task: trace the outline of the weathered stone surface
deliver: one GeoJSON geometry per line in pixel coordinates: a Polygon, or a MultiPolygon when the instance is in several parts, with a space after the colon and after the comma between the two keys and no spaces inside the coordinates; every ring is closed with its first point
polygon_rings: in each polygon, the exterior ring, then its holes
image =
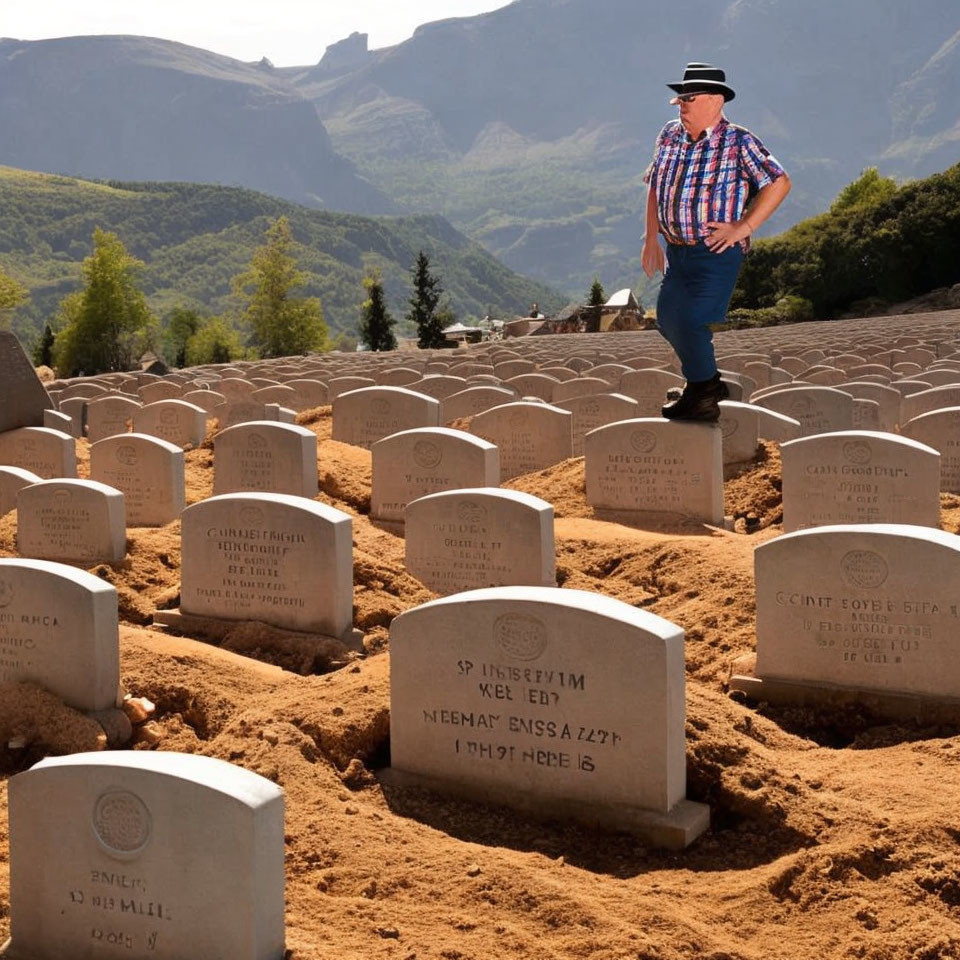
{"type": "Polygon", "coordinates": [[[797,420],[801,425],[801,436],[852,429],[853,417],[853,397],[839,390],[822,386],[792,387],[754,399],[757,404],[797,420]]]}
{"type": "Polygon", "coordinates": [[[572,457],[572,413],[544,403],[519,401],[492,408],[476,415],[470,425],[471,432],[495,444],[500,452],[501,481],[550,466],[572,457]]]}
{"type": "Polygon", "coordinates": [[[115,588],[98,577],[62,564],[36,559],[0,558],[0,683],[32,682],[50,691],[77,710],[98,711],[116,707],[119,701],[119,650],[117,596],[115,588]]]}
{"type": "Polygon", "coordinates": [[[183,450],[175,444],[143,434],[128,433],[109,436],[93,444],[90,449],[90,478],[123,493],[127,526],[161,526],[178,519],[185,506],[185,460],[183,450]]]}
{"type": "Polygon", "coordinates": [[[448,396],[441,401],[440,420],[445,424],[467,417],[471,417],[490,408],[512,402],[517,396],[513,390],[491,385],[476,385],[448,396]]]}
{"type": "Polygon", "coordinates": [[[819,526],[841,524],[899,523],[938,527],[940,510],[939,496],[940,458],[937,451],[913,440],[884,433],[864,431],[844,431],[793,440],[782,445],[783,525],[787,532],[819,526]]]}
{"type": "Polygon", "coordinates": [[[195,405],[180,400],[168,399],[146,404],[133,414],[133,431],[158,437],[183,448],[188,446],[199,447],[204,440],[206,429],[206,412],[195,405]]]}
{"type": "Polygon", "coordinates": [[[642,369],[622,376],[617,392],[634,399],[639,403],[640,417],[659,417],[668,390],[675,387],[682,389],[685,382],[683,378],[663,370],[642,369]]]}
{"type": "Polygon", "coordinates": [[[341,637],[350,631],[352,619],[352,522],[350,516],[319,502],[281,494],[236,493],[211,498],[187,507],[182,514],[181,613],[230,620],[258,620],[289,629],[341,637]]]}
{"type": "Polygon", "coordinates": [[[756,551],[757,617],[757,677],[834,687],[899,692],[931,697],[960,698],[960,647],[955,643],[957,618],[956,585],[960,576],[960,546],[955,535],[923,527],[879,524],[870,526],[839,526],[789,533],[759,546],[756,551]]]}
{"type": "Polygon", "coordinates": [[[586,496],[588,503],[598,511],[608,511],[637,523],[669,517],[686,517],[717,525],[723,524],[723,486],[721,429],[715,425],[650,418],[628,420],[602,427],[587,434],[585,441],[586,496]]]}
{"type": "Polygon", "coordinates": [[[906,422],[902,428],[903,435],[940,452],[940,489],[947,492],[960,493],[960,406],[934,410],[906,422]]]}
{"type": "Polygon", "coordinates": [[[432,397],[401,387],[383,387],[373,386],[338,395],[333,401],[332,422],[332,439],[369,449],[374,442],[394,433],[422,427],[435,427],[439,425],[440,402],[432,397]]]}
{"type": "Polygon", "coordinates": [[[123,956],[178,960],[189,957],[241,960],[282,960],[284,953],[284,833],[282,789],[263,777],[214,758],[168,752],[116,751],[47,758],[9,782],[11,943],[6,955],[14,960],[108,959],[123,956]]]}
{"type": "Polygon", "coordinates": [[[584,456],[584,439],[587,433],[599,427],[615,422],[639,416],[639,404],[631,398],[619,394],[609,393],[576,396],[554,404],[572,413],[572,457],[584,456]]]}
{"type": "Polygon", "coordinates": [[[247,491],[283,493],[312,499],[318,492],[317,436],[303,426],[266,421],[254,421],[240,424],[221,431],[214,437],[214,495],[247,491]]]}
{"type": "Polygon", "coordinates": [[[21,488],[41,481],[43,478],[27,470],[21,468],[8,466],[0,466],[0,518],[16,508],[17,493],[21,488]]]}
{"type": "Polygon", "coordinates": [[[101,562],[121,562],[126,552],[124,496],[120,491],[96,481],[76,479],[54,479],[23,487],[17,494],[17,544],[19,553],[25,557],[56,561],[81,563],[88,566],[101,562]]]}
{"type": "Polygon", "coordinates": [[[748,463],[756,457],[758,442],[758,414],[762,409],[749,404],[728,400],[720,402],[721,415],[719,423],[722,439],[722,456],[724,467],[748,463]]]}
{"type": "Polygon", "coordinates": [[[0,433],[23,427],[43,427],[43,411],[48,408],[56,408],[56,404],[52,401],[15,335],[9,331],[0,330],[0,433]]]}
{"type": "Polygon", "coordinates": [[[553,507],[536,497],[517,491],[476,488],[456,490],[427,496],[409,503],[406,509],[406,569],[431,590],[444,594],[486,586],[529,584],[536,586],[554,586],[556,582],[553,507]]]}
{"type": "Polygon", "coordinates": [[[74,438],[60,431],[44,427],[24,427],[0,433],[0,465],[14,466],[28,470],[45,479],[76,477],[76,455],[74,438]]]}
{"type": "Polygon", "coordinates": [[[87,439],[93,444],[107,437],[128,432],[135,412],[141,408],[141,404],[129,398],[117,396],[110,396],[88,402],[86,418],[87,426],[87,439]]]}
{"type": "Polygon", "coordinates": [[[438,427],[405,431],[383,438],[372,445],[372,471],[371,518],[402,524],[407,504],[421,497],[446,490],[479,487],[497,487],[499,483],[499,453],[496,447],[483,439],[461,431],[438,427]]]}
{"type": "Polygon", "coordinates": [[[472,591],[429,603],[402,614],[391,625],[391,754],[393,770],[436,787],[535,810],[545,816],[569,816],[612,827],[637,830],[659,844],[680,848],[690,842],[707,827],[707,808],[685,801],[684,694],[683,631],[669,622],[610,598],[568,589],[508,587],[472,591]]]}

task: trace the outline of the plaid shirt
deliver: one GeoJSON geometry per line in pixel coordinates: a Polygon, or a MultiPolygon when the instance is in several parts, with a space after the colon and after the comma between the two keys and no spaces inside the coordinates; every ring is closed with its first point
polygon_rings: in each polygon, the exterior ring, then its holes
{"type": "MultiPolygon", "coordinates": [[[[741,219],[746,205],[760,189],[782,176],[785,171],[757,138],[746,129],[721,118],[715,126],[696,141],[692,141],[679,120],[668,121],[657,137],[653,160],[643,177],[644,182],[655,186],[660,230],[669,242],[690,245],[707,238],[706,223],[711,222],[733,222],[741,219]]],[[[742,241],[744,249],[748,249],[748,241],[742,241]]]]}

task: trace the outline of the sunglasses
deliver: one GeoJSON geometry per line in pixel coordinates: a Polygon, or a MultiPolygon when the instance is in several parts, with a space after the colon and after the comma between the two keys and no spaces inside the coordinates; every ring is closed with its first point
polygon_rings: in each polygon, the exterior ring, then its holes
{"type": "Polygon", "coordinates": [[[699,95],[697,94],[688,94],[686,95],[679,95],[673,98],[673,102],[680,103],[690,103],[695,101],[699,95]]]}

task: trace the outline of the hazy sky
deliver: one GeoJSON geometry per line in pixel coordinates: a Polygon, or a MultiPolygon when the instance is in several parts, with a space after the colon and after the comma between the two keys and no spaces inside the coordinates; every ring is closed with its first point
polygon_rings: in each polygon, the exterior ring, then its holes
{"type": "Polygon", "coordinates": [[[348,36],[353,30],[368,34],[371,48],[391,45],[408,38],[419,24],[455,16],[468,16],[506,6],[507,0],[378,0],[222,0],[100,0],[88,4],[73,0],[0,0],[5,9],[0,14],[0,36],[28,40],[87,34],[136,34],[174,40],[247,61],[267,56],[276,66],[308,65],[319,61],[327,45],[348,36]]]}

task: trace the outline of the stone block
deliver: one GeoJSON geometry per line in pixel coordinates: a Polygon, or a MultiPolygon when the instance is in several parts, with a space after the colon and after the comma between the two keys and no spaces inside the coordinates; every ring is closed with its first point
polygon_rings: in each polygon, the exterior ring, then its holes
{"type": "Polygon", "coordinates": [[[69,566],[44,560],[0,558],[0,684],[31,682],[50,691],[74,709],[85,711],[109,710],[119,704],[119,651],[117,595],[113,586],[96,576],[69,566]]]}
{"type": "Polygon", "coordinates": [[[352,520],[347,514],[319,502],[282,494],[237,493],[213,497],[187,507],[182,514],[181,613],[226,620],[257,620],[292,630],[325,634],[337,639],[350,633],[352,621],[352,520]]]}
{"type": "Polygon", "coordinates": [[[475,416],[470,425],[470,431],[496,445],[500,452],[501,481],[548,467],[572,457],[572,413],[544,403],[518,401],[489,409],[475,416]]]}
{"type": "Polygon", "coordinates": [[[0,434],[24,427],[40,427],[44,425],[43,411],[48,408],[56,408],[16,336],[10,331],[0,329],[0,434]]]}
{"type": "Polygon", "coordinates": [[[409,502],[431,494],[453,489],[499,486],[499,452],[493,444],[471,434],[440,427],[403,431],[381,439],[372,445],[372,473],[371,518],[403,525],[405,508],[409,502]]]}
{"type": "Polygon", "coordinates": [[[185,506],[185,463],[184,452],[179,446],[145,434],[123,433],[107,437],[94,443],[90,449],[90,478],[123,493],[127,526],[161,526],[178,519],[185,506]]]}
{"type": "Polygon", "coordinates": [[[77,477],[75,439],[66,433],[46,427],[23,427],[0,433],[0,465],[13,466],[28,470],[45,479],[77,477]]]}
{"type": "Polygon", "coordinates": [[[282,960],[284,953],[284,837],[283,792],[274,783],[242,768],[209,757],[168,752],[120,751],[47,758],[9,782],[11,940],[4,955],[11,960],[107,960],[122,956],[178,960],[190,957],[228,960],[282,960]]]}
{"type": "Polygon", "coordinates": [[[853,419],[853,399],[851,395],[827,386],[790,387],[755,399],[756,404],[801,422],[801,436],[852,429],[853,419]]]}
{"type": "Polygon", "coordinates": [[[554,405],[569,411],[572,415],[571,433],[572,439],[572,456],[579,457],[584,455],[584,438],[588,432],[614,422],[639,417],[639,404],[631,398],[618,394],[606,392],[598,394],[575,396],[563,401],[558,401],[554,405]]]}
{"type": "Polygon", "coordinates": [[[405,523],[406,570],[431,590],[445,594],[478,587],[510,585],[556,586],[553,507],[538,498],[518,491],[476,488],[455,490],[423,497],[407,504],[405,523]]]}
{"type": "Polygon", "coordinates": [[[17,495],[17,548],[21,556],[37,559],[79,563],[88,566],[122,561],[126,553],[125,510],[123,494],[118,490],[93,480],[69,479],[53,479],[20,488],[17,495]]]}
{"type": "Polygon", "coordinates": [[[18,491],[23,487],[40,482],[43,478],[27,470],[18,467],[0,466],[0,518],[16,508],[16,500],[18,491]]]}
{"type": "Polygon", "coordinates": [[[181,400],[169,399],[146,404],[133,414],[133,431],[154,436],[184,448],[188,446],[199,447],[205,438],[206,428],[206,413],[201,408],[181,400]]]}
{"type": "Polygon", "coordinates": [[[394,433],[422,427],[435,427],[439,425],[440,402],[432,397],[401,387],[379,387],[375,386],[351,391],[336,397],[333,402],[332,421],[332,439],[369,449],[374,442],[394,433]]]}
{"type": "Polygon", "coordinates": [[[678,626],[611,598],[575,590],[529,587],[502,587],[472,591],[428,603],[402,614],[391,623],[391,773],[400,780],[519,807],[543,818],[570,817],[612,829],[634,831],[660,846],[682,849],[708,827],[708,808],[686,800],[684,670],[683,632],[678,626]]]}
{"type": "Polygon", "coordinates": [[[241,492],[275,492],[312,499],[318,492],[317,436],[303,426],[266,421],[254,421],[239,424],[221,431],[214,438],[214,495],[241,492]]]}
{"type": "Polygon", "coordinates": [[[656,418],[621,421],[592,431],[585,438],[586,499],[599,515],[614,514],[610,518],[638,524],[683,517],[717,525],[723,525],[722,433],[719,425],[672,421],[656,418]]]}
{"type": "Polygon", "coordinates": [[[129,398],[118,396],[108,396],[87,402],[87,440],[93,444],[107,437],[129,432],[135,412],[141,408],[141,404],[129,398]]]}

